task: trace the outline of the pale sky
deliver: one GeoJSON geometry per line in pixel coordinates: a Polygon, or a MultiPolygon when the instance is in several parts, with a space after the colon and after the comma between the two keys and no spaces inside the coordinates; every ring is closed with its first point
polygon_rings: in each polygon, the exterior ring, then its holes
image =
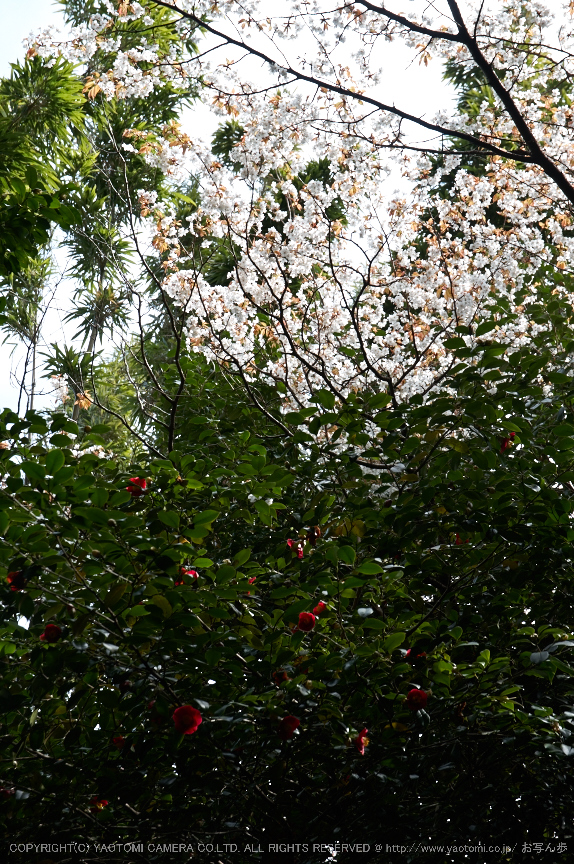
{"type": "Polygon", "coordinates": [[[10,74],[10,63],[22,58],[24,54],[22,47],[22,40],[32,31],[36,31],[50,24],[59,24],[62,20],[59,5],[51,0],[0,0],[1,21],[0,34],[0,75],[4,77],[10,74]]]}

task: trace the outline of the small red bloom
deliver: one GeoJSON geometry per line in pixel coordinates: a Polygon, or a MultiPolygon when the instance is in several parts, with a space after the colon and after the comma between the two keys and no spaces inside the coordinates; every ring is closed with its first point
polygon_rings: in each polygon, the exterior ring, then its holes
{"type": "Polygon", "coordinates": [[[289,714],[280,721],[278,729],[278,734],[281,739],[286,741],[292,738],[296,730],[300,724],[300,719],[289,714]]]}
{"type": "Polygon", "coordinates": [[[325,611],[327,607],[325,603],[323,601],[319,601],[317,605],[313,610],[313,614],[318,617],[319,616],[325,611]]]}
{"type": "Polygon", "coordinates": [[[296,548],[297,552],[297,557],[301,560],[304,556],[303,543],[297,540],[289,539],[287,541],[287,546],[292,549],[296,548]]]}
{"type": "Polygon", "coordinates": [[[143,478],[135,477],[130,478],[130,484],[126,487],[126,491],[127,491],[134,497],[138,497],[142,496],[145,492],[147,485],[147,480],[143,478]]]}
{"type": "Polygon", "coordinates": [[[4,799],[8,799],[15,794],[15,789],[11,788],[4,787],[0,787],[0,798],[4,799]]]}
{"type": "Polygon", "coordinates": [[[425,708],[429,697],[425,691],[418,689],[412,689],[407,695],[406,704],[409,709],[413,711],[417,711],[425,708]]]}
{"type": "Polygon", "coordinates": [[[280,670],[273,672],[272,676],[274,683],[278,686],[283,683],[289,680],[289,676],[285,670],[280,670]]]}
{"type": "Polygon", "coordinates": [[[179,576],[175,579],[174,583],[174,587],[178,587],[185,584],[184,576],[191,576],[196,581],[198,577],[198,574],[196,570],[192,569],[188,569],[182,566],[179,571],[179,576]]]}
{"type": "Polygon", "coordinates": [[[353,743],[355,747],[358,751],[360,755],[364,755],[365,748],[369,743],[369,739],[366,737],[369,729],[364,728],[354,740],[353,738],[353,743]]]}
{"type": "Polygon", "coordinates": [[[501,442],[501,446],[500,451],[501,454],[505,452],[514,440],[516,433],[511,431],[508,436],[503,438],[501,442]]]}
{"type": "Polygon", "coordinates": [[[313,630],[315,626],[316,618],[314,614],[307,612],[301,612],[299,615],[298,626],[300,631],[309,632],[313,630]]]}
{"type": "Polygon", "coordinates": [[[97,796],[94,796],[90,801],[90,811],[95,813],[98,812],[108,805],[110,803],[105,799],[101,799],[97,796]]]}
{"type": "Polygon", "coordinates": [[[176,731],[182,734],[192,734],[196,732],[198,727],[202,722],[202,718],[200,712],[191,705],[187,705],[176,708],[172,716],[176,731]]]}
{"type": "Polygon", "coordinates": [[[248,583],[251,584],[255,583],[256,581],[256,577],[251,577],[248,579],[248,583]]]}
{"type": "Polygon", "coordinates": [[[124,747],[125,743],[125,737],[120,735],[112,738],[112,742],[117,749],[120,750],[124,747]]]}
{"type": "Polygon", "coordinates": [[[12,571],[7,574],[7,580],[9,584],[12,591],[17,591],[22,590],[26,587],[27,583],[26,579],[23,575],[22,571],[12,571]]]}
{"type": "Polygon", "coordinates": [[[60,627],[54,624],[47,624],[44,632],[40,636],[40,640],[50,643],[55,643],[61,638],[62,632],[60,627]]]}
{"type": "Polygon", "coordinates": [[[426,652],[420,651],[416,648],[409,648],[406,653],[405,658],[412,666],[418,666],[422,665],[425,661],[427,656],[426,652]]]}

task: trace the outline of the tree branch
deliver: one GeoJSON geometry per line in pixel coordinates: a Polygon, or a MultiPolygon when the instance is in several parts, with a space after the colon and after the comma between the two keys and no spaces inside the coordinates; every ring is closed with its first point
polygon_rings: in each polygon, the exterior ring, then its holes
{"type": "MultiPolygon", "coordinates": [[[[432,123],[368,96],[363,93],[356,92],[297,70],[290,66],[279,64],[268,55],[238,39],[225,34],[191,12],[185,11],[164,0],[151,0],[156,5],[177,12],[206,31],[222,39],[225,43],[236,46],[261,59],[273,67],[281,69],[298,80],[313,84],[314,86],[337,94],[347,98],[371,105],[378,109],[414,123],[416,125],[439,134],[464,140],[493,154],[516,161],[533,162],[531,155],[524,151],[510,151],[487,142],[462,130],[451,129],[440,124],[432,123]]],[[[571,188],[571,199],[574,203],[574,189],[571,188]]]]}

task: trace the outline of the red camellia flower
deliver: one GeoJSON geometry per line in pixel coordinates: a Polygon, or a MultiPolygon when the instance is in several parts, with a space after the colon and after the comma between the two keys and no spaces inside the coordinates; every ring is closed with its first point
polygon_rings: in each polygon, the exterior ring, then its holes
{"type": "Polygon", "coordinates": [[[272,677],[274,682],[277,686],[289,680],[289,676],[285,670],[278,670],[273,673],[272,677]]]}
{"type": "Polygon", "coordinates": [[[22,590],[26,587],[27,581],[23,575],[22,571],[12,571],[7,574],[7,580],[9,584],[12,591],[17,591],[22,590]]]}
{"type": "Polygon", "coordinates": [[[142,496],[145,492],[147,485],[147,480],[143,478],[135,477],[130,478],[130,484],[126,487],[126,491],[127,491],[134,497],[138,497],[142,496]]]}
{"type": "Polygon", "coordinates": [[[317,605],[313,610],[313,614],[318,617],[319,616],[324,612],[327,607],[325,603],[323,601],[319,601],[317,605]]]}
{"type": "Polygon", "coordinates": [[[123,748],[125,744],[125,737],[120,735],[112,738],[112,742],[117,749],[120,750],[123,748]]]}
{"type": "Polygon", "coordinates": [[[182,734],[190,735],[196,732],[198,727],[202,722],[202,718],[200,712],[191,705],[187,705],[176,708],[172,716],[176,731],[182,734]]]}
{"type": "Polygon", "coordinates": [[[427,704],[428,698],[427,694],[425,691],[418,689],[412,689],[407,695],[406,704],[409,709],[413,711],[417,711],[425,708],[427,704]]]}
{"type": "Polygon", "coordinates": [[[50,643],[55,643],[61,638],[62,632],[60,627],[54,624],[47,624],[44,632],[40,636],[40,640],[50,643]]]}
{"type": "Polygon", "coordinates": [[[353,738],[353,743],[360,755],[364,755],[365,748],[369,743],[369,739],[366,737],[369,729],[364,728],[354,740],[353,738]]]}
{"type": "Polygon", "coordinates": [[[298,626],[301,631],[309,632],[313,630],[315,626],[316,618],[314,614],[307,612],[301,612],[299,615],[298,626]]]}
{"type": "Polygon", "coordinates": [[[505,452],[514,440],[516,433],[511,431],[508,436],[503,438],[501,442],[501,446],[500,451],[501,454],[505,452]]]}
{"type": "Polygon", "coordinates": [[[286,741],[292,738],[296,729],[300,726],[300,721],[296,716],[288,715],[280,721],[278,729],[278,734],[281,739],[286,741]]]}
{"type": "Polygon", "coordinates": [[[190,576],[197,581],[198,575],[196,570],[192,569],[188,569],[184,567],[180,567],[179,576],[175,579],[174,583],[174,587],[178,587],[185,584],[184,576],[190,576]]]}
{"type": "Polygon", "coordinates": [[[95,795],[90,801],[90,808],[91,812],[98,812],[108,805],[109,802],[105,799],[102,799],[95,795]]]}
{"type": "Polygon", "coordinates": [[[291,549],[296,548],[297,552],[297,558],[302,559],[304,555],[303,545],[299,540],[287,539],[287,546],[291,549]]]}

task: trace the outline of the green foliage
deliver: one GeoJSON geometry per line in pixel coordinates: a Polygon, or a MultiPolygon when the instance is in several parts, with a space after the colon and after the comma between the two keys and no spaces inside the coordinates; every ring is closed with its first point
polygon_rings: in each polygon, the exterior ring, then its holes
{"type": "MultiPolygon", "coordinates": [[[[158,137],[176,120],[182,107],[197,96],[196,82],[191,80],[187,89],[177,89],[169,82],[157,86],[148,98],[127,98],[105,99],[98,85],[98,76],[112,67],[116,56],[98,48],[83,70],[86,136],[70,160],[69,173],[76,182],[69,199],[76,215],[74,223],[67,226],[65,243],[72,265],[70,273],[77,281],[74,308],[66,318],[76,322],[86,350],[85,358],[63,356],[65,352],[56,349],[49,360],[50,373],[66,376],[74,393],[84,392],[89,381],[94,401],[92,412],[99,413],[104,403],[113,416],[111,437],[118,435],[117,444],[121,453],[131,452],[126,437],[126,408],[140,412],[143,427],[149,427],[149,418],[135,394],[130,375],[138,380],[142,378],[139,362],[147,372],[148,366],[145,357],[133,358],[131,345],[127,350],[128,357],[112,356],[101,374],[96,367],[95,347],[108,335],[123,329],[132,312],[130,304],[134,298],[134,290],[143,286],[134,283],[130,270],[137,259],[143,264],[134,236],[139,218],[139,205],[134,190],[154,190],[161,200],[181,200],[181,192],[170,187],[159,170],[146,162],[143,154],[127,157],[123,146],[131,136],[158,137]],[[109,381],[110,368],[118,369],[118,364],[126,367],[129,379],[125,387],[112,388],[109,381]]],[[[147,10],[154,24],[118,19],[114,24],[114,52],[136,47],[153,32],[153,42],[160,54],[176,49],[187,54],[196,50],[192,32],[176,34],[171,26],[174,14],[165,8],[147,10]]],[[[94,14],[106,14],[106,4],[63,2],[67,20],[74,25],[86,25],[94,14]]],[[[77,420],[82,407],[75,404],[72,419],[77,420]]],[[[141,69],[149,71],[147,63],[141,69]]]]}
{"type": "Polygon", "coordinates": [[[10,78],[1,79],[0,88],[0,108],[1,114],[0,135],[4,156],[0,177],[4,179],[16,175],[22,177],[28,165],[33,165],[42,176],[56,186],[59,182],[56,167],[59,161],[65,160],[68,147],[76,136],[82,133],[84,123],[82,108],[84,100],[81,94],[81,83],[74,71],[72,64],[60,58],[51,65],[38,57],[31,57],[20,63],[13,64],[10,78]]]}
{"type": "Polygon", "coordinates": [[[220,125],[214,134],[212,140],[212,150],[213,154],[221,159],[222,163],[232,168],[236,171],[240,171],[241,163],[236,161],[231,158],[231,152],[236,145],[241,142],[245,130],[238,121],[230,120],[220,125]]]}
{"type": "Polygon", "coordinates": [[[7,296],[7,305],[2,327],[7,334],[6,339],[11,335],[26,343],[34,343],[37,339],[39,325],[38,318],[46,284],[51,273],[52,263],[49,258],[37,259],[32,260],[19,274],[12,274],[9,280],[10,290],[7,296]]]}
{"type": "MultiPolygon", "coordinates": [[[[300,190],[307,186],[312,181],[318,181],[327,187],[332,185],[334,179],[332,171],[332,167],[327,157],[319,160],[313,160],[309,162],[304,171],[299,172],[294,181],[295,189],[300,190]]],[[[344,226],[347,222],[344,203],[339,196],[326,209],[326,214],[329,220],[334,221],[340,221],[344,226]]]]}
{"type": "Polygon", "coordinates": [[[192,420],[185,440],[165,460],[138,455],[133,465],[89,451],[109,430],[96,425],[82,432],[61,414],[47,421],[30,413],[24,421],[5,411],[1,430],[11,449],[0,451],[5,487],[0,499],[4,575],[18,570],[27,581],[21,591],[2,590],[4,785],[29,792],[27,796],[8,796],[2,810],[14,841],[30,838],[31,826],[49,819],[54,837],[71,839],[193,838],[196,825],[214,842],[222,822],[232,823],[226,841],[243,842],[245,823],[258,842],[325,842],[342,825],[348,842],[460,842],[473,836],[512,843],[568,834],[571,822],[569,783],[574,682],[571,658],[574,627],[570,599],[574,463],[574,393],[569,376],[551,370],[556,395],[543,396],[544,348],[505,355],[487,344],[471,355],[461,346],[455,394],[393,408],[384,394],[358,395],[343,407],[318,393],[316,410],[291,418],[290,434],[278,437],[249,419],[223,427],[224,401],[192,420]],[[177,735],[170,715],[181,704],[199,709],[204,721],[192,736],[177,735]],[[309,433],[319,424],[346,429],[347,447],[309,433]],[[327,605],[309,634],[296,628],[300,612],[311,612],[321,599],[327,605]],[[292,740],[281,741],[278,722],[289,714],[302,721],[292,740]],[[425,709],[409,710],[405,696],[414,687],[429,694],[425,709]],[[62,638],[52,645],[39,640],[48,622],[62,628],[62,638]],[[147,477],[146,493],[134,498],[126,489],[132,477],[147,477]],[[381,432],[368,453],[360,446],[368,422],[381,432]],[[369,744],[362,756],[354,739],[367,728],[369,744]],[[94,814],[93,797],[110,802],[94,814]],[[497,397],[484,399],[495,380],[497,397]]]}
{"type": "Polygon", "coordinates": [[[0,276],[5,278],[27,266],[49,240],[52,222],[67,230],[77,220],[78,214],[67,200],[74,186],[61,178],[68,173],[70,152],[81,135],[83,127],[81,84],[70,63],[59,58],[52,66],[35,56],[12,66],[11,77],[0,82],[0,146],[4,155],[0,171],[0,276]]]}
{"type": "Polygon", "coordinates": [[[457,106],[459,111],[473,117],[477,116],[484,101],[488,102],[491,107],[495,105],[494,93],[488,83],[485,75],[476,65],[466,66],[452,59],[445,62],[444,80],[454,85],[458,92],[457,106]]]}

